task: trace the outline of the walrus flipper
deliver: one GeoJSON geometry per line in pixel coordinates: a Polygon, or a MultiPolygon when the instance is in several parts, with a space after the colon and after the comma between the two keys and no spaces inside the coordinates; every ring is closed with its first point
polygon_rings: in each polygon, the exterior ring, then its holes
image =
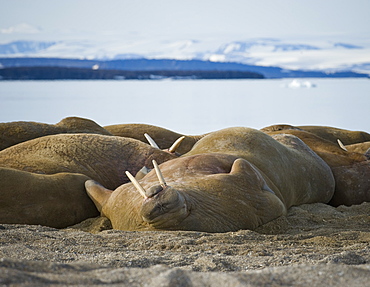
{"type": "Polygon", "coordinates": [[[98,211],[102,213],[102,209],[103,207],[106,203],[111,195],[113,191],[106,188],[97,182],[93,180],[87,180],[85,183],[85,187],[88,195],[97,207],[98,211]]]}

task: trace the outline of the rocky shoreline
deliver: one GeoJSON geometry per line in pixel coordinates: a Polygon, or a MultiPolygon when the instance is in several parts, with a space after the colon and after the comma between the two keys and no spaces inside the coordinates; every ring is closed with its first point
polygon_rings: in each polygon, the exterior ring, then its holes
{"type": "Polygon", "coordinates": [[[165,286],[304,286],[309,284],[315,286],[367,286],[370,275],[370,203],[364,203],[360,205],[332,207],[325,204],[316,203],[291,208],[287,216],[281,217],[253,231],[241,230],[237,232],[217,233],[174,231],[132,231],[121,231],[110,229],[109,221],[102,217],[87,220],[77,225],[61,230],[43,226],[2,224],[0,228],[0,286],[17,285],[27,286],[54,285],[76,285],[165,286]]]}

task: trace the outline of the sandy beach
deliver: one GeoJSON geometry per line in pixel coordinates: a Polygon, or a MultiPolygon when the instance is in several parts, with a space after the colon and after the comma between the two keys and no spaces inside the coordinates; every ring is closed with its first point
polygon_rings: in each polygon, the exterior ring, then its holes
{"type": "Polygon", "coordinates": [[[42,226],[1,224],[0,229],[0,285],[34,286],[47,285],[81,285],[174,286],[347,286],[368,286],[370,275],[370,203],[365,203],[349,207],[341,206],[336,208],[323,204],[317,203],[290,208],[287,216],[281,217],[253,231],[241,230],[237,232],[219,233],[186,232],[182,231],[148,232],[138,232],[119,231],[111,229],[109,221],[103,217],[89,219],[75,226],[61,230],[42,226]]]}

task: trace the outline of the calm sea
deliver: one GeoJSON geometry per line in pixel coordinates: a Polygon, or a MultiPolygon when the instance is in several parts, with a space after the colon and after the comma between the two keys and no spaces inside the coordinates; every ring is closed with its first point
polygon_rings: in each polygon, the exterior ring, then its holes
{"type": "Polygon", "coordinates": [[[245,126],[259,129],[268,125],[284,123],[295,125],[323,125],[370,132],[370,79],[299,79],[292,84],[292,79],[280,79],[278,80],[188,80],[114,81],[0,81],[0,122],[21,121],[34,121],[46,123],[56,123],[68,116],[78,116],[91,119],[102,125],[125,123],[146,123],[164,127],[185,134],[200,134],[232,126],[245,126]]]}

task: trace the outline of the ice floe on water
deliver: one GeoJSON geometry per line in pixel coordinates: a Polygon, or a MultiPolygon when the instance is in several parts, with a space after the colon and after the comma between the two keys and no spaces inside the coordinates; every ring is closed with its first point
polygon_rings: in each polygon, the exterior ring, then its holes
{"type": "Polygon", "coordinates": [[[307,80],[303,80],[295,79],[293,80],[287,84],[283,84],[282,87],[295,89],[302,88],[313,88],[317,85],[307,80]]]}

